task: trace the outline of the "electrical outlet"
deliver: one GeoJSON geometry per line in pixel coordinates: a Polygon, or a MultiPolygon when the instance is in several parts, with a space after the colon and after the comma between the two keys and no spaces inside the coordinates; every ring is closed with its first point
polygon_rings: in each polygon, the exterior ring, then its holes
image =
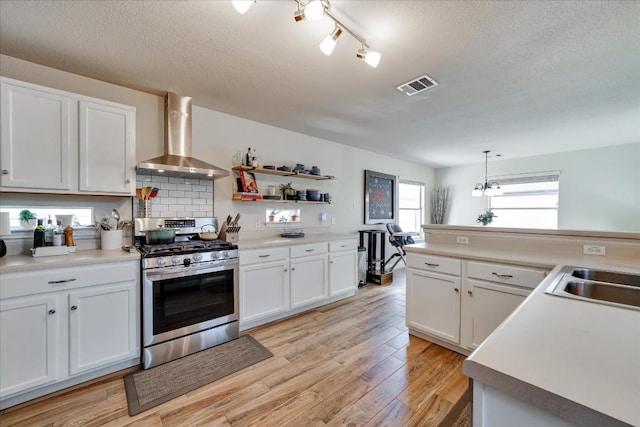
{"type": "Polygon", "coordinates": [[[595,245],[583,245],[583,253],[589,255],[598,255],[602,256],[606,255],[606,248],[605,246],[595,245]]]}
{"type": "Polygon", "coordinates": [[[337,218],[333,217],[331,219],[331,224],[334,225],[336,224],[336,219],[337,218]]]}
{"type": "Polygon", "coordinates": [[[262,220],[259,218],[258,217],[255,221],[255,228],[260,228],[262,225],[262,220]]]}
{"type": "Polygon", "coordinates": [[[457,236],[456,239],[456,243],[461,244],[469,244],[469,240],[467,236],[457,236]]]}

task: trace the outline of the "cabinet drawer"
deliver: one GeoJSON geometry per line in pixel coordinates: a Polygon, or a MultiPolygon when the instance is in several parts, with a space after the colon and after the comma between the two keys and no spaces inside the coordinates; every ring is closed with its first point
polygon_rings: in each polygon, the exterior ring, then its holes
{"type": "Polygon", "coordinates": [[[413,268],[423,270],[443,273],[455,275],[461,275],[461,260],[457,259],[436,256],[425,254],[417,254],[412,252],[407,254],[407,264],[409,268],[413,268]]]}
{"type": "Polygon", "coordinates": [[[287,259],[289,248],[287,247],[277,247],[275,248],[254,249],[248,250],[241,250],[239,254],[239,264],[243,265],[274,261],[287,259]]]}
{"type": "Polygon", "coordinates": [[[64,290],[96,285],[122,282],[126,281],[137,280],[139,275],[139,261],[109,263],[87,266],[53,268],[40,271],[7,273],[2,275],[2,285],[0,292],[0,299],[46,292],[64,290]]]}
{"type": "Polygon", "coordinates": [[[350,240],[343,240],[333,241],[329,243],[329,251],[332,252],[352,250],[357,249],[358,245],[357,239],[350,240]]]}
{"type": "Polygon", "coordinates": [[[325,241],[321,243],[314,243],[306,244],[291,246],[290,251],[290,257],[295,258],[326,253],[327,253],[328,249],[328,245],[325,241]]]}
{"type": "Polygon", "coordinates": [[[468,264],[468,277],[500,283],[507,283],[530,288],[534,288],[543,281],[547,273],[545,270],[528,267],[515,266],[500,264],[477,262],[470,262],[468,264]]]}

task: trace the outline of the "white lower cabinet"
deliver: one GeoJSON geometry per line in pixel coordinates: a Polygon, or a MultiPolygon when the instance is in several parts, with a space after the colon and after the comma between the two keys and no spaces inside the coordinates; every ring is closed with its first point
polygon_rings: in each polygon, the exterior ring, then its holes
{"type": "Polygon", "coordinates": [[[289,287],[288,260],[276,261],[244,266],[240,266],[240,318],[241,322],[251,321],[286,312],[289,308],[289,287]]]}
{"type": "Polygon", "coordinates": [[[540,268],[471,261],[409,252],[407,256],[407,325],[411,333],[427,339],[432,338],[441,344],[465,354],[476,348],[519,306],[530,293],[544,278],[547,272],[540,268]]]}
{"type": "Polygon", "coordinates": [[[339,242],[319,242],[271,248],[240,250],[240,329],[243,330],[281,318],[352,295],[357,288],[357,241],[355,238],[339,242]]]}
{"type": "Polygon", "coordinates": [[[357,289],[358,283],[357,254],[357,240],[347,240],[345,241],[330,242],[329,247],[329,296],[334,296],[346,293],[352,293],[357,289]]]}
{"type": "Polygon", "coordinates": [[[68,296],[69,318],[69,365],[70,375],[76,375],[121,360],[136,357],[138,347],[136,329],[138,313],[136,293],[137,289],[135,279],[124,283],[97,286],[70,292],[68,296]]]}
{"type": "Polygon", "coordinates": [[[33,388],[55,382],[60,375],[57,368],[60,351],[59,347],[60,337],[60,317],[59,298],[54,294],[28,296],[0,301],[0,396],[9,396],[33,388]]]}
{"type": "Polygon", "coordinates": [[[140,363],[139,260],[79,267],[55,268],[30,272],[4,273],[0,295],[0,404],[2,408],[108,373],[111,366],[113,371],[140,363]]]}
{"type": "Polygon", "coordinates": [[[458,345],[460,341],[460,290],[461,286],[460,271],[460,261],[427,255],[408,254],[407,289],[407,326],[423,333],[440,338],[458,345]]]}

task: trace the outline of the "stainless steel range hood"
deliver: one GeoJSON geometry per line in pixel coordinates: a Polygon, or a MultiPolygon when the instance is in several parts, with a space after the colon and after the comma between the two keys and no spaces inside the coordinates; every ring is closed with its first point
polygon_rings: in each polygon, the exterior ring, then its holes
{"type": "Polygon", "coordinates": [[[165,99],[165,155],[137,163],[137,173],[144,175],[167,176],[206,179],[214,179],[229,176],[228,171],[192,157],[192,109],[191,98],[177,95],[173,93],[168,93],[165,99]]]}

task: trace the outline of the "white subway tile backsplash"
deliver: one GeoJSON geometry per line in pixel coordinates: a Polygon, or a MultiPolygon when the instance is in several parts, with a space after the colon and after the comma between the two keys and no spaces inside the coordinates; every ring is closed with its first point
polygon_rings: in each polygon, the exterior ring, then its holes
{"type": "Polygon", "coordinates": [[[176,190],[177,188],[177,184],[171,183],[165,182],[167,183],[161,183],[159,188],[162,190],[176,190]]]}
{"type": "MultiPolygon", "coordinates": [[[[156,198],[151,201],[151,217],[182,217],[187,216],[202,217],[213,216],[213,180],[190,179],[162,176],[155,176],[137,175],[137,187],[155,186],[160,189],[156,198]]],[[[137,204],[136,211],[139,215],[137,204]]]]}

